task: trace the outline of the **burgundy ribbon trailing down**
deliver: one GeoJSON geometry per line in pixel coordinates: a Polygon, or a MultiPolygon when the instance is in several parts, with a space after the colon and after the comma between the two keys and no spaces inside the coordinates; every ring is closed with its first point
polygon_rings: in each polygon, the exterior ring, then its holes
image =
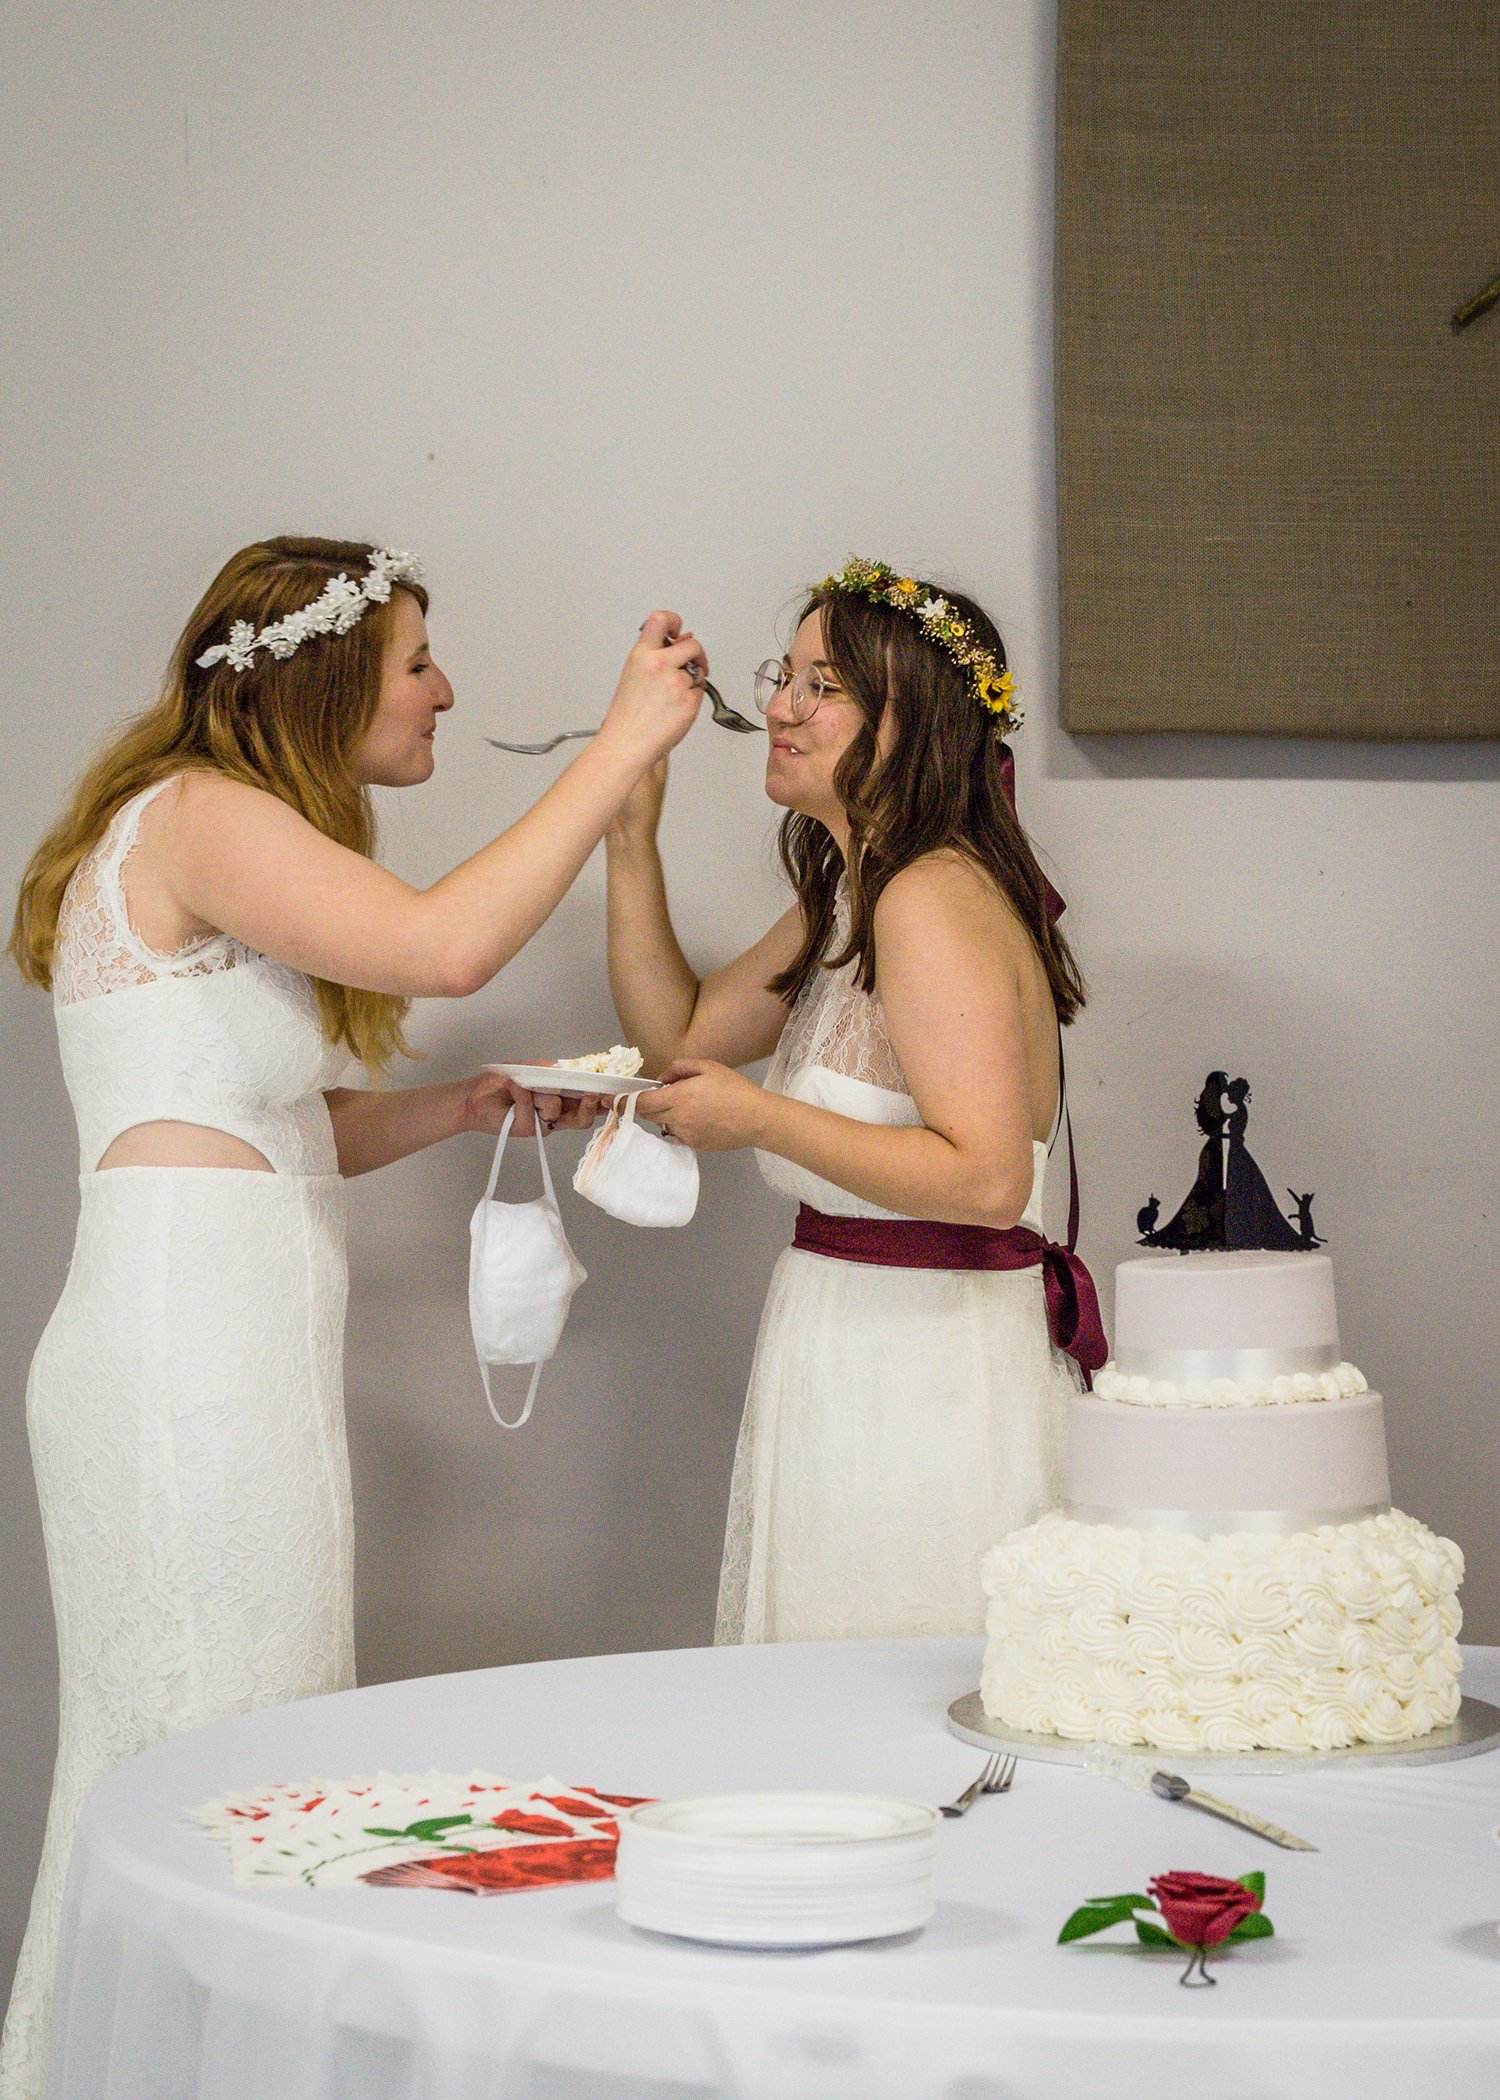
{"type": "Polygon", "coordinates": [[[1093,1373],[1105,1363],[1108,1353],[1095,1285],[1087,1268],[1073,1249],[1049,1240],[1024,1225],[1001,1229],[917,1219],[888,1220],[828,1215],[802,1204],[792,1245],[804,1251],[863,1264],[899,1268],[980,1271],[1013,1271],[1041,1265],[1049,1333],[1055,1346],[1076,1361],[1090,1390],[1093,1373]]]}
{"type": "MultiPolygon", "coordinates": [[[[1001,777],[1003,790],[1013,810],[1016,810],[1015,766],[1014,754],[1009,745],[1001,742],[1001,777]]],[[[1045,909],[1049,920],[1055,922],[1066,910],[1065,901],[1044,874],[1045,909]]]]}

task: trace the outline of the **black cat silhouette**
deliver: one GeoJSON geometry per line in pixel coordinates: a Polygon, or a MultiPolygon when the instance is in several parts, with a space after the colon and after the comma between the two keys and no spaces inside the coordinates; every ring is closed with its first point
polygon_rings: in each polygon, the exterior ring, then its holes
{"type": "Polygon", "coordinates": [[[1295,1225],[1299,1235],[1298,1244],[1305,1249],[1310,1249],[1327,1243],[1315,1231],[1312,1215],[1313,1192],[1300,1193],[1288,1188],[1287,1192],[1296,1207],[1295,1225]]]}

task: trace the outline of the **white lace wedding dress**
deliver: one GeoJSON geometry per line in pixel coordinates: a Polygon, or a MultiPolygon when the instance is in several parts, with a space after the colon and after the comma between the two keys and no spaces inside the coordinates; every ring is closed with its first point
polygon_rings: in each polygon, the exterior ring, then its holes
{"type": "Polygon", "coordinates": [[[0,2100],[40,2100],[45,2087],[51,1978],[64,1879],[77,1814],[87,1790],[117,1762],[165,1737],[223,1716],[353,1684],[351,1502],[343,1417],[344,1197],[323,1090],[348,1061],[324,1041],[309,980],[221,935],[166,957],[147,948],[130,925],[122,876],[142,811],[159,787],[128,803],[72,878],[63,905],[53,985],[62,1062],[81,1137],[81,1214],[67,1283],[34,1357],[26,1402],[58,1631],[61,1681],[60,1741],[43,1857],[0,2053],[0,2100]],[[165,1118],[225,1130],[255,1147],[275,1170],[134,1165],[98,1171],[98,1161],[121,1131],[165,1118]]]}
{"type": "MultiPolygon", "coordinates": [[[[864,1265],[789,1247],[778,1260],[764,1307],[733,1475],[716,1633],[718,1643],[978,1633],[983,1627],[981,1557],[1005,1532],[1033,1521],[1057,1500],[1065,1400],[1078,1386],[1070,1361],[1051,1348],[1040,1268],[1006,1272],[941,1271],[864,1265]]],[[[921,1120],[890,1045],[878,997],[857,989],[854,964],[816,973],[792,1009],[765,1082],[784,1094],[863,1122],[916,1126],[921,1120]]],[[[872,1219],[893,1216],[775,1155],[761,1153],[760,1167],[770,1187],[826,1213],[872,1219]]],[[[1047,1147],[1035,1142],[1033,1191],[1021,1222],[1039,1231],[1047,1147]]],[[[836,938],[841,945],[847,921],[841,897],[836,938]]]]}

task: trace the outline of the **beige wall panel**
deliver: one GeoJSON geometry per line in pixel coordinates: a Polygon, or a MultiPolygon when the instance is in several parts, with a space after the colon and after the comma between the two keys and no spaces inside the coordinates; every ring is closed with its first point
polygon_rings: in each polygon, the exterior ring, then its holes
{"type": "Polygon", "coordinates": [[[1489,0],[1287,0],[1214,8],[1195,0],[1064,0],[1059,60],[1058,391],[1064,722],[1075,733],[1173,731],[1344,738],[1484,738],[1500,733],[1500,308],[1455,335],[1450,314],[1500,269],[1500,9],[1489,0]]]}

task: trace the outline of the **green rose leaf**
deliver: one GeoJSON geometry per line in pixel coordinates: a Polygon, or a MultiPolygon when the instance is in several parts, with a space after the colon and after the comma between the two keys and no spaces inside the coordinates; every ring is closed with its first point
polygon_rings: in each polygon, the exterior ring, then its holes
{"type": "Polygon", "coordinates": [[[1271,1920],[1262,1912],[1254,1912],[1241,1921],[1228,1936],[1230,1942],[1274,1936],[1274,1930],[1271,1920]]]}
{"type": "Polygon", "coordinates": [[[414,1821],[405,1829],[365,1826],[366,1834],[383,1838],[405,1838],[423,1842],[435,1842],[448,1830],[472,1824],[473,1818],[467,1814],[458,1814],[445,1817],[435,1817],[414,1821]]]}
{"type": "Polygon", "coordinates": [[[1147,1894],[1128,1894],[1090,1899],[1067,1919],[1059,1935],[1059,1944],[1065,1944],[1131,1920],[1137,1909],[1155,1909],[1147,1894]]]}
{"type": "Polygon", "coordinates": [[[1263,1900],[1265,1892],[1265,1875],[1263,1871],[1256,1870],[1238,1878],[1239,1884],[1263,1900]]]}
{"type": "Polygon", "coordinates": [[[1143,1918],[1135,1918],[1134,1923],[1138,1938],[1143,1945],[1178,1950],[1182,1944],[1163,1928],[1143,1918]]]}

